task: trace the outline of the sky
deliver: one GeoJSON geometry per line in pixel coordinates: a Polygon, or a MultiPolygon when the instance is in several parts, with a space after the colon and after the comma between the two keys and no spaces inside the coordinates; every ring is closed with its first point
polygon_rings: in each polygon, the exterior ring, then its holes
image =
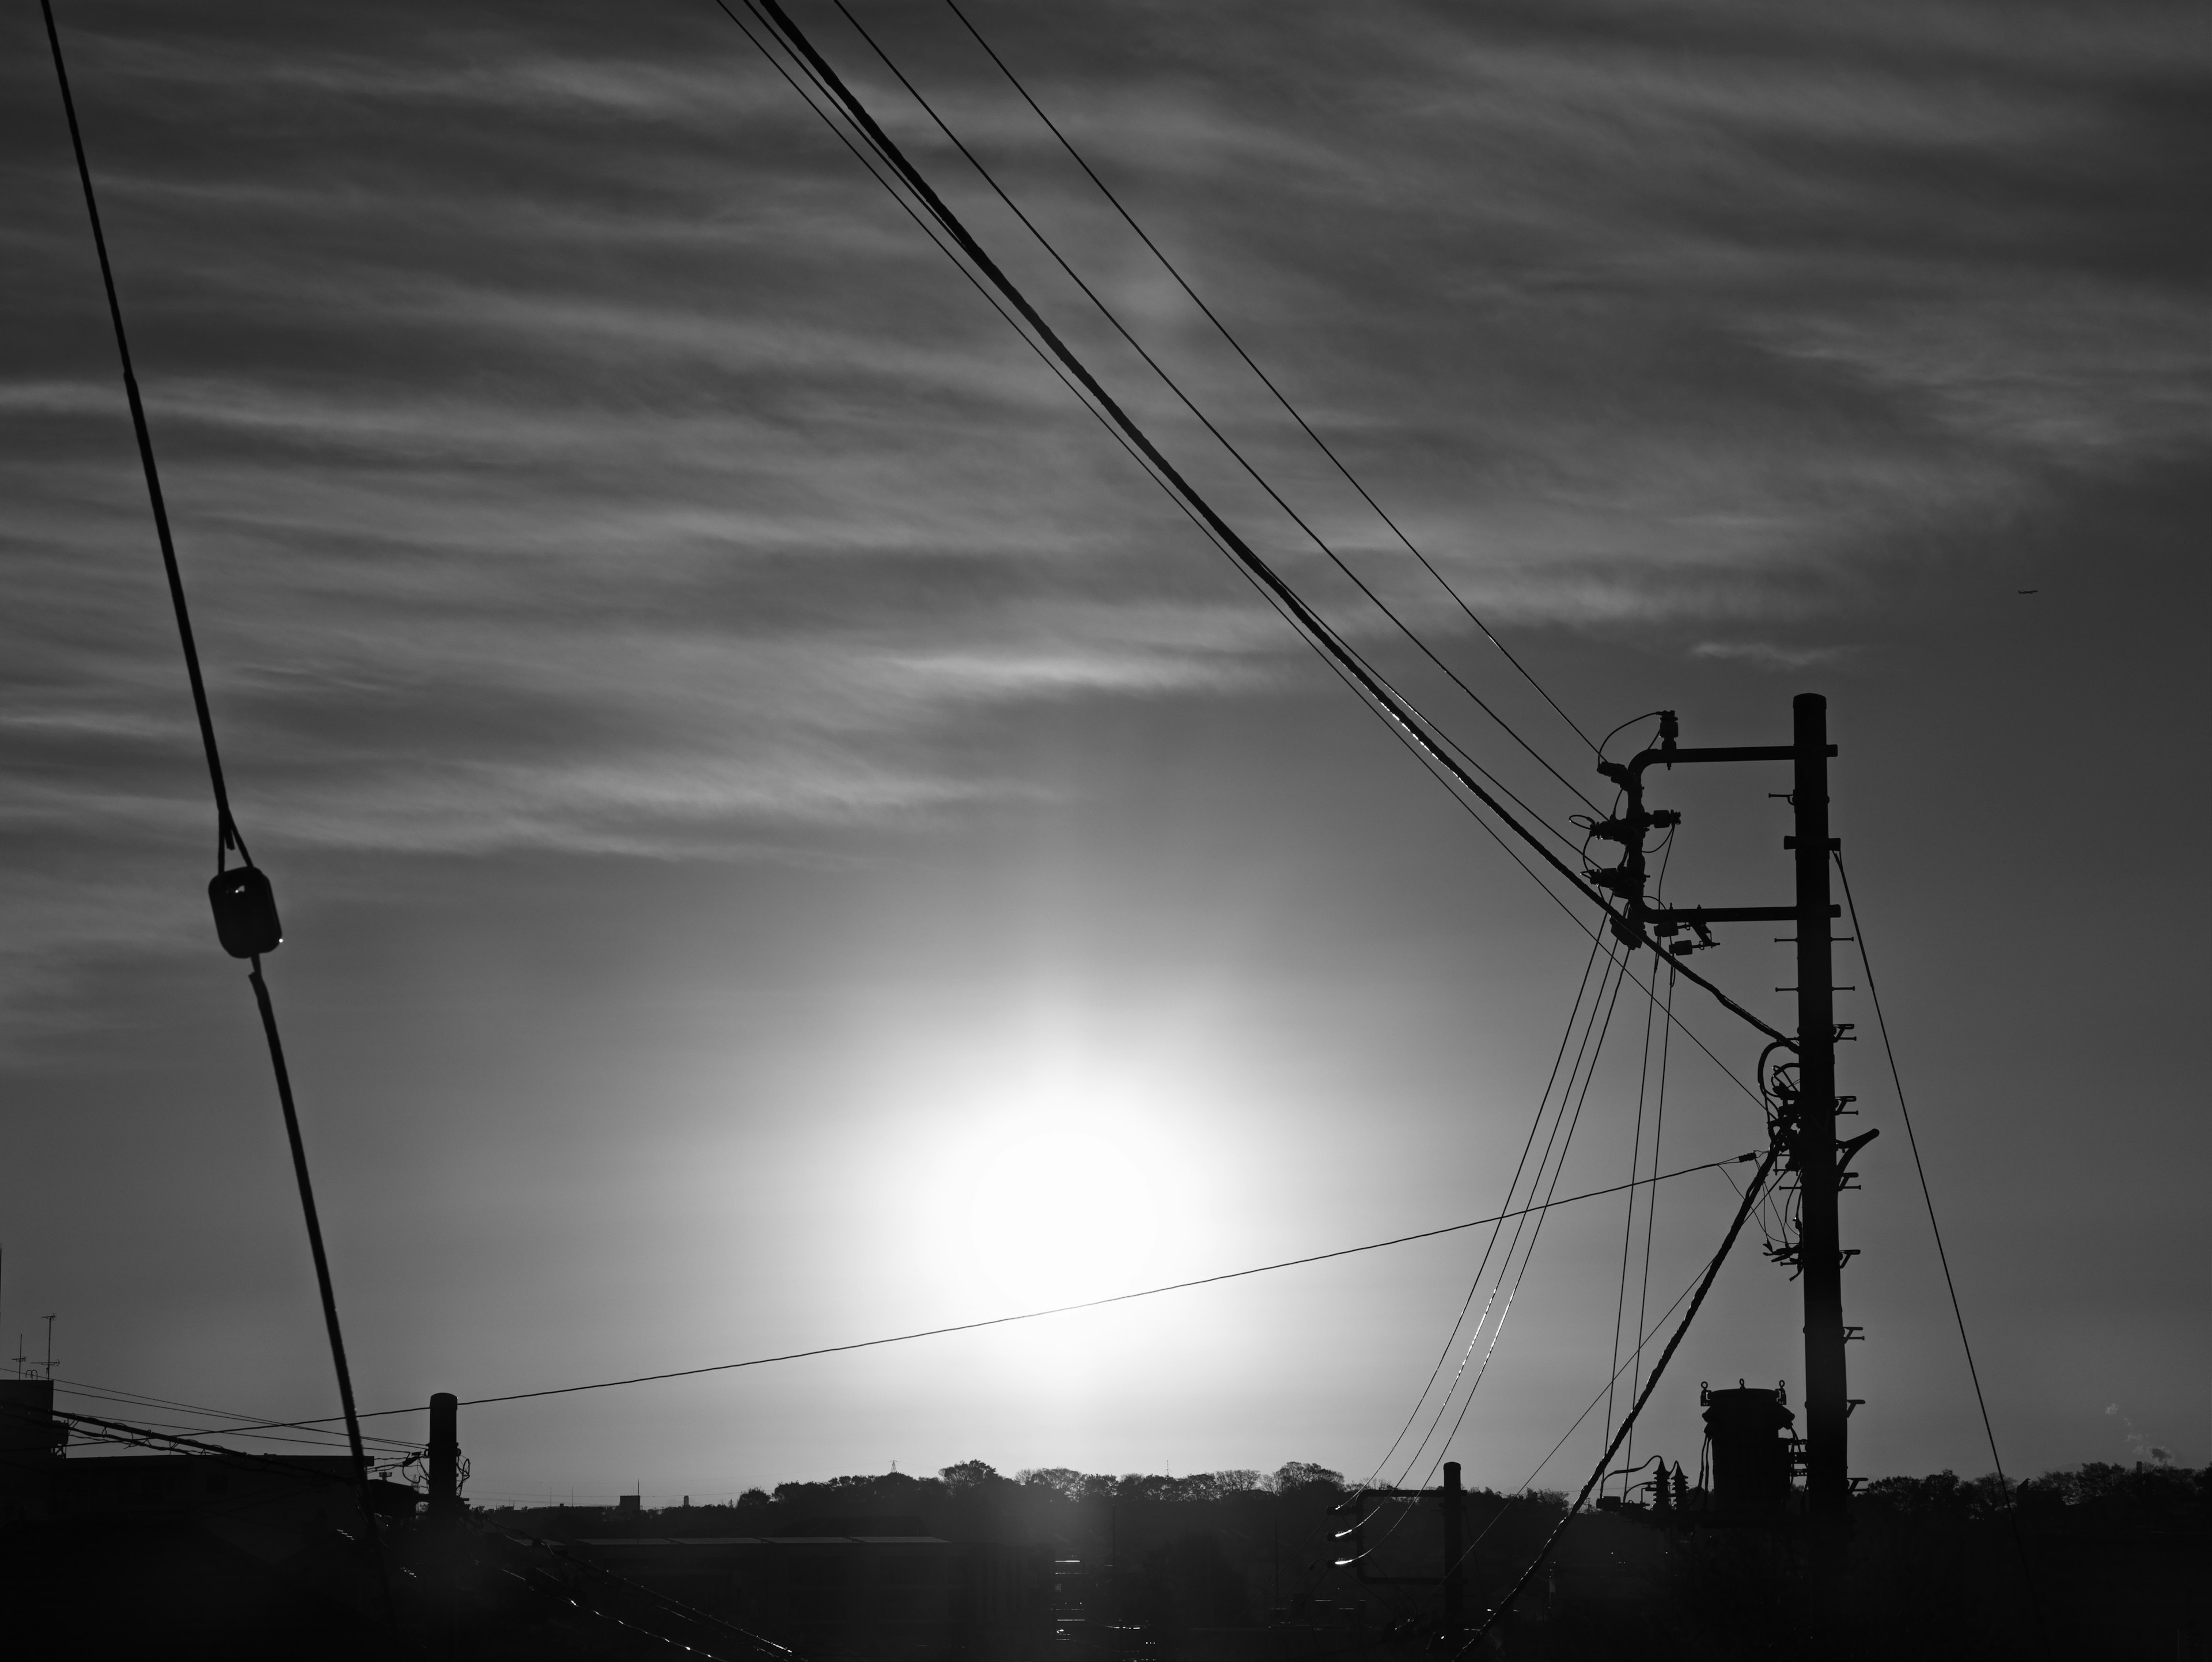
{"type": "MultiPolygon", "coordinates": [[[[1591,941],[1580,906],[1546,892],[1255,594],[720,11],[706,3],[301,7],[62,0],[58,11],[237,810],[288,940],[269,961],[362,1407],[381,1410],[764,1357],[1139,1288],[1484,1217],[1505,1204],[1591,941]]],[[[2212,1461],[2212,1242],[2203,1180],[2205,536],[2212,524],[2212,23],[2200,10],[2121,5],[971,3],[968,15],[1237,338],[1452,587],[1448,594],[1311,446],[939,0],[847,0],[858,21],[1133,335],[1361,579],[1491,708],[1486,715],[1397,631],[1177,404],[824,0],[791,10],[1010,273],[1252,545],[1528,806],[1551,836],[1647,714],[1679,710],[1685,743],[1779,743],[1795,693],[1830,700],[1835,826],[2008,1470],[2089,1460],[2212,1461]]],[[[35,11],[0,20],[0,1328],[71,1386],[304,1419],[336,1411],[314,1283],[244,966],[221,953],[203,901],[214,820],[58,96],[35,11]]],[[[1484,1230],[1074,1315],[694,1379],[464,1409],[472,1495],[492,1502],[638,1490],[647,1502],[980,1458],[1005,1471],[1269,1470],[1291,1458],[1421,1482],[1447,1450],[1473,1484],[1577,1484],[1597,1456],[1618,1329],[1648,1326],[1712,1252],[1736,1203],[1716,1172],[1657,1184],[1632,1215],[1621,1196],[1550,1214],[1473,1397],[1439,1418],[1484,1230]]],[[[1839,947],[1842,1086],[1880,1133],[1845,1202],[1854,1471],[1990,1468],[1981,1423],[1856,946],[1839,947]]],[[[1660,1081],[1633,963],[1559,1161],[1560,1194],[1733,1156],[1764,1141],[1750,1078],[1758,1037],[1686,985],[1660,1081]]],[[[1802,1383],[1796,1288],[1753,1233],[1730,1259],[1638,1429],[1638,1445],[1695,1467],[1699,1380],[1802,1383]]],[[[1686,903],[1788,899],[1778,770],[1666,776],[1670,896],[1686,903]]],[[[1786,1026],[1792,961],[1771,929],[1740,927],[1696,963],[1786,1026]]]]}

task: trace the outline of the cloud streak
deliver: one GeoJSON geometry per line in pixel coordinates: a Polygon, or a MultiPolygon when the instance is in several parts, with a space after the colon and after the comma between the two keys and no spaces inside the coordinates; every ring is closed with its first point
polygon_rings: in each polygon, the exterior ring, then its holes
{"type": "MultiPolygon", "coordinates": [[[[988,740],[995,722],[1039,702],[1252,696],[1291,675],[1300,649],[729,30],[707,20],[447,9],[427,32],[373,7],[334,18],[237,4],[182,14],[126,5],[67,25],[222,717],[258,813],[305,843],[411,851],[530,845],[693,855],[750,827],[867,821],[1020,794],[988,740]]],[[[1722,618],[1751,636],[1830,610],[1905,537],[1959,546],[2069,472],[2124,469],[2203,444],[2212,387],[2199,234],[2179,193],[2206,139],[2172,28],[2125,8],[2088,30],[2064,10],[1945,4],[1901,14],[1708,5],[1656,21],[1612,9],[1103,9],[1054,19],[986,9],[1001,46],[1464,593],[1503,627],[1692,636],[1694,654],[1800,668],[1832,650],[1702,638],[1722,618]]],[[[1,633],[11,782],[0,815],[19,838],[64,815],[128,841],[193,799],[187,731],[52,92],[27,51],[9,70],[10,309],[27,321],[0,398],[14,592],[1,633]]],[[[1279,418],[936,9],[884,4],[867,14],[1012,186],[1376,586],[1486,676],[1462,619],[1279,418]]],[[[1389,654],[1388,631],[1111,342],[843,32],[808,15],[949,192],[1205,485],[1358,636],[1389,654]]]]}

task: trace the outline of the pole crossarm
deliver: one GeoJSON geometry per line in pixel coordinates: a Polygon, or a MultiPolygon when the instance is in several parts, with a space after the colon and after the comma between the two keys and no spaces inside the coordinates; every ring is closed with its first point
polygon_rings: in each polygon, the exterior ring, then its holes
{"type": "MultiPolygon", "coordinates": [[[[1638,777],[1654,764],[1727,763],[1764,761],[1795,761],[1798,753],[1796,746],[1766,746],[1684,747],[1668,742],[1639,753],[1626,764],[1601,764],[1598,771],[1618,782],[1626,782],[1630,777],[1638,777]]],[[[1833,757],[1838,753],[1835,745],[1826,747],[1826,754],[1833,757]]]]}
{"type": "Polygon", "coordinates": [[[1791,922],[1797,972],[1797,1029],[1794,1037],[1768,1032],[1796,1059],[1775,1086],[1777,1136],[1799,1182],[1799,1232],[1786,1260],[1800,1264],[1804,1283],[1806,1498],[1823,1562],[1832,1570],[1840,1561],[1841,1542],[1848,1530],[1848,1385],[1844,1346],[1861,1331],[1843,1321],[1842,1269],[1855,1251],[1839,1242],[1838,1199],[1848,1182],[1847,1160],[1863,1142],[1839,1145],[1837,1136],[1836,1045],[1832,921],[1844,915],[1831,896],[1829,860],[1841,847],[1830,831],[1828,763],[1839,748],[1827,740],[1826,698],[1808,692],[1793,699],[1792,742],[1784,745],[1683,747],[1676,714],[1661,710],[1658,742],[1624,763],[1600,762],[1599,772],[1620,788],[1624,811],[1590,829],[1591,836],[1621,844],[1625,856],[1620,867],[1586,873],[1591,884],[1616,898],[1623,910],[1617,929],[1624,940],[1650,933],[1669,959],[1715,945],[1708,926],[1722,922],[1791,922]],[[1647,903],[1649,834],[1681,824],[1680,813],[1646,808],[1647,771],[1679,764],[1790,763],[1793,832],[1783,840],[1795,866],[1796,903],[1789,906],[1665,907],[1647,903]],[[1674,945],[1686,929],[1698,939],[1674,945]]]}
{"type": "MultiPolygon", "coordinates": [[[[1643,917],[1661,933],[1669,932],[1670,927],[1729,922],[1797,922],[1801,917],[1800,910],[1795,906],[1782,907],[1705,907],[1645,909],[1643,917]]],[[[1841,916],[1841,906],[1831,904],[1827,915],[1832,918],[1841,916]]]]}

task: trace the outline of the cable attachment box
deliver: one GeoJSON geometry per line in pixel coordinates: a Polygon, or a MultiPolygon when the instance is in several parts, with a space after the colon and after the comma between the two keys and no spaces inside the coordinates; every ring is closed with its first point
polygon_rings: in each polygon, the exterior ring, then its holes
{"type": "Polygon", "coordinates": [[[217,873],[208,886],[220,941],[228,954],[239,959],[254,958],[273,951],[283,942],[283,933],[270,882],[258,867],[242,866],[217,873]]]}

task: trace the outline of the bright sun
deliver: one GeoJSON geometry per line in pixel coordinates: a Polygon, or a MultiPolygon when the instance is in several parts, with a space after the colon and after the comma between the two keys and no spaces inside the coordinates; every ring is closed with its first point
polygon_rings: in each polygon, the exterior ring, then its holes
{"type": "Polygon", "coordinates": [[[1158,1233],[1158,1185],[1124,1146],[1109,1135],[1086,1129],[1055,1129],[1016,1132],[995,1146],[979,1165],[969,1197],[969,1240],[981,1268],[1005,1292],[1026,1304],[1062,1304],[1136,1288],[1151,1263],[1158,1233]]]}

